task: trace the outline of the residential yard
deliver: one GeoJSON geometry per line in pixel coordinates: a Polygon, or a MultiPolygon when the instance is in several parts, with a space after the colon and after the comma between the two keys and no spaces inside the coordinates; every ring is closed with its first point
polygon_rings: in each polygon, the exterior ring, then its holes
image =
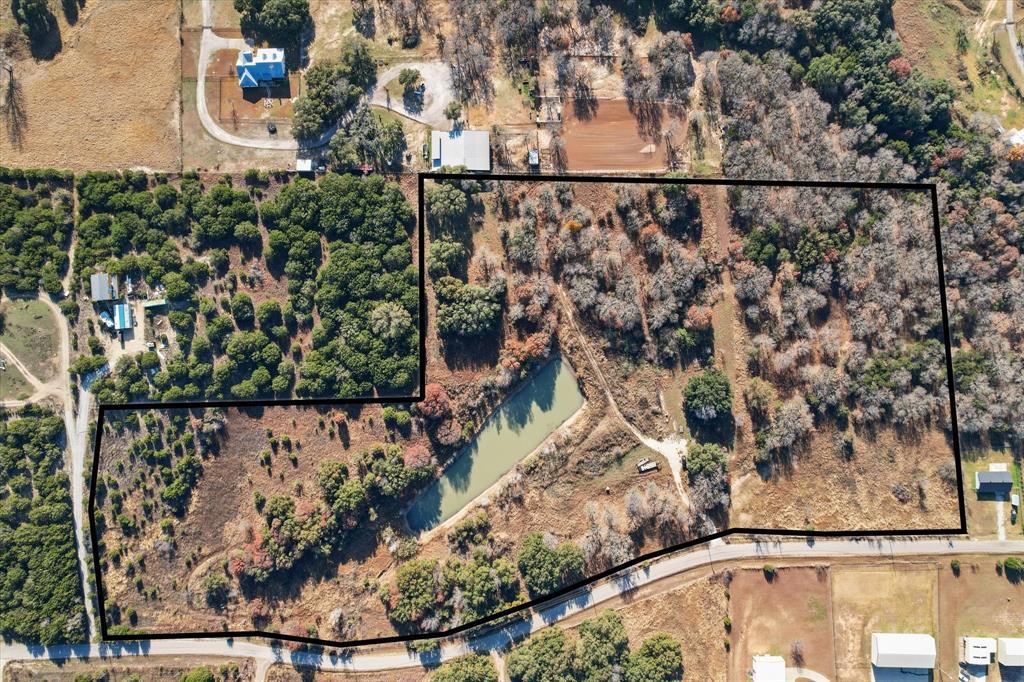
{"type": "Polygon", "coordinates": [[[787,659],[787,666],[797,667],[794,651],[803,651],[803,666],[831,679],[835,677],[835,656],[832,632],[832,609],[829,570],[827,566],[811,567],[792,566],[777,569],[774,579],[768,580],[763,570],[752,568],[734,570],[729,588],[729,615],[731,619],[729,679],[742,679],[751,665],[752,656],[760,654],[778,655],[787,659]]]}
{"type": "MultiPolygon", "coordinates": [[[[988,471],[990,464],[1006,464],[1010,471],[1014,473],[1013,454],[990,450],[983,453],[966,453],[962,460],[964,493],[967,515],[968,530],[972,538],[985,539],[994,539],[999,537],[998,525],[999,505],[1002,505],[1004,529],[1008,537],[1021,534],[1021,520],[1019,516],[1015,524],[1011,524],[1009,499],[1002,501],[996,500],[991,496],[979,497],[975,490],[974,473],[988,471]]],[[[1015,475],[1013,492],[1020,494],[1020,477],[1015,475]]]]}
{"type": "MultiPolygon", "coordinates": [[[[53,167],[79,171],[142,167],[163,172],[181,169],[181,146],[179,126],[179,0],[121,0],[117,2],[88,2],[81,10],[75,24],[69,26],[63,12],[56,12],[61,28],[61,49],[50,59],[34,60],[28,55],[15,55],[14,70],[22,89],[26,123],[20,144],[13,142],[8,134],[0,135],[0,157],[6,165],[22,167],[53,167]]],[[[0,2],[0,23],[10,22],[10,1],[0,2]]]]}
{"type": "MultiPolygon", "coordinates": [[[[955,670],[958,662],[957,652],[960,636],[1020,637],[1024,628],[1021,617],[1024,600],[1024,584],[1012,582],[995,570],[998,558],[990,557],[962,558],[958,577],[947,562],[939,566],[939,631],[938,635],[939,665],[945,671],[955,670]]],[[[989,666],[989,680],[995,682],[1019,678],[1000,677],[999,665],[989,666]]]]}
{"type": "Polygon", "coordinates": [[[831,574],[831,590],[837,682],[866,680],[870,666],[871,632],[899,632],[937,634],[937,624],[939,571],[944,569],[934,562],[896,562],[880,566],[833,567],[831,574]]]}
{"type": "MultiPolygon", "coordinates": [[[[59,371],[60,363],[58,356],[60,343],[57,321],[48,307],[38,300],[7,299],[0,306],[0,314],[3,318],[3,325],[0,329],[0,342],[21,361],[36,378],[42,382],[47,382],[56,377],[59,371]]],[[[7,372],[13,369],[9,363],[7,372]]]]}

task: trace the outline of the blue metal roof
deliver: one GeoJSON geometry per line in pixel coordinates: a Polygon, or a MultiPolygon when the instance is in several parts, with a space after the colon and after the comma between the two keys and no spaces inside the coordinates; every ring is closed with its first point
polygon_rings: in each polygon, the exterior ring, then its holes
{"type": "Polygon", "coordinates": [[[115,305],[115,312],[114,316],[115,322],[115,328],[119,331],[130,329],[132,328],[132,315],[130,307],[125,303],[115,305]]]}

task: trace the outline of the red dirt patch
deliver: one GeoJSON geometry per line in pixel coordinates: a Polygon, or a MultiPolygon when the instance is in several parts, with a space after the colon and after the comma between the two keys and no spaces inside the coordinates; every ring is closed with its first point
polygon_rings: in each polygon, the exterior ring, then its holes
{"type": "MultiPolygon", "coordinates": [[[[660,137],[643,130],[640,123],[630,110],[626,100],[598,100],[592,116],[580,116],[577,111],[578,107],[571,104],[566,107],[564,114],[563,133],[566,143],[565,149],[567,165],[570,170],[660,170],[666,168],[665,149],[660,137]]],[[[665,107],[657,107],[664,122],[668,114],[665,107]]]]}

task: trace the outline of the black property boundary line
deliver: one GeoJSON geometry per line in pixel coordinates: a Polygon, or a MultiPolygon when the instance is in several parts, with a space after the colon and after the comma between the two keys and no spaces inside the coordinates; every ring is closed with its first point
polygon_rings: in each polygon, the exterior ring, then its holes
{"type": "MultiPolygon", "coordinates": [[[[252,637],[324,647],[346,647],[440,639],[454,636],[486,625],[499,626],[508,624],[500,621],[517,616],[525,617],[529,609],[554,602],[604,579],[663,556],[733,535],[776,537],[871,539],[889,537],[962,535],[967,533],[966,508],[953,376],[952,353],[944,275],[937,186],[931,183],[894,183],[769,180],[737,180],[702,178],[670,178],[579,175],[452,174],[431,172],[418,175],[418,213],[420,236],[420,267],[423,274],[424,231],[424,181],[429,180],[467,181],[480,180],[544,182],[667,184],[730,186],[808,187],[853,189],[904,190],[928,194],[931,203],[939,280],[939,292],[950,406],[950,423],[953,433],[952,443],[955,457],[960,526],[952,528],[926,529],[888,529],[849,531],[774,529],[768,528],[730,528],[643,554],[629,561],[599,572],[544,596],[505,608],[488,616],[441,631],[341,641],[256,630],[240,630],[112,634],[107,625],[98,534],[94,520],[104,413],[115,409],[135,410],[159,408],[202,408],[209,403],[100,405],[95,439],[88,509],[101,637],[103,641],[123,641],[252,637]]],[[[425,344],[426,312],[425,287],[421,286],[421,398],[347,399],[303,401],[229,401],[212,404],[218,406],[322,404],[360,404],[390,402],[418,402],[422,399],[426,370],[425,344]]]]}

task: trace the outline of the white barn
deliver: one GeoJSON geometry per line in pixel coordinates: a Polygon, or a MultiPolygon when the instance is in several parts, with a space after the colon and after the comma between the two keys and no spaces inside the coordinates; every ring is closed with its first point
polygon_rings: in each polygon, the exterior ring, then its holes
{"type": "Polygon", "coordinates": [[[934,638],[930,635],[924,634],[900,633],[872,633],[872,648],[871,661],[873,665],[882,668],[924,669],[934,669],[936,661],[936,646],[934,638]]]}
{"type": "Polygon", "coordinates": [[[1008,667],[1024,667],[1024,638],[998,638],[998,654],[997,659],[999,664],[1008,667]]]}
{"type": "Polygon", "coordinates": [[[785,659],[780,656],[766,655],[754,655],[753,659],[752,678],[753,682],[786,682],[786,666],[785,659]]]}
{"type": "Polygon", "coordinates": [[[431,131],[431,164],[432,168],[463,166],[472,171],[490,171],[491,167],[490,157],[489,134],[484,131],[474,131],[458,129],[450,131],[431,131]]]}

